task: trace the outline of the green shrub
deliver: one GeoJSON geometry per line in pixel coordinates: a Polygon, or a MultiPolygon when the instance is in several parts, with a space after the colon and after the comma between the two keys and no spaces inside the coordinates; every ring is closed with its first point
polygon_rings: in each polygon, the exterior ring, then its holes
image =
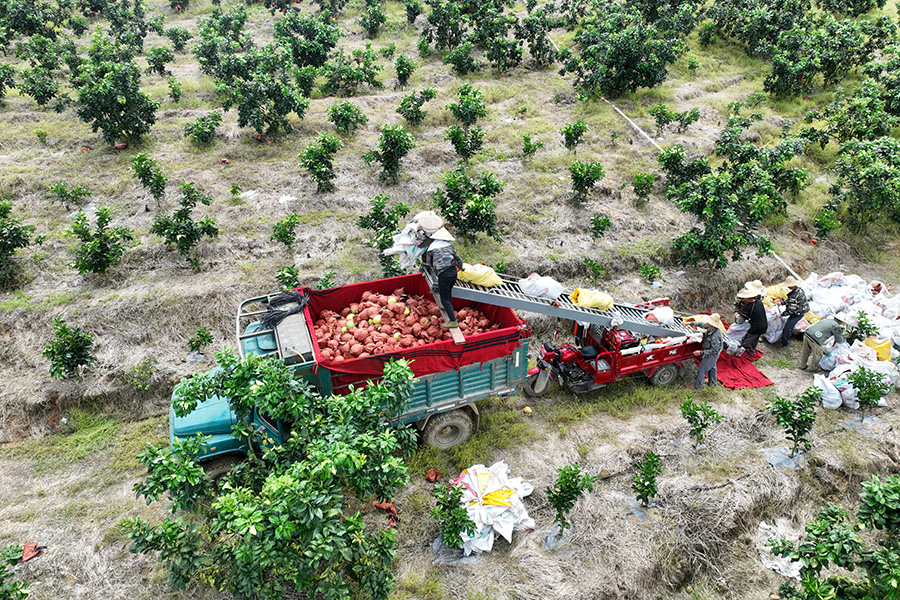
{"type": "Polygon", "coordinates": [[[591,225],[589,230],[593,238],[599,238],[603,236],[606,231],[611,227],[611,221],[608,216],[593,215],[591,219],[591,225]]]}
{"type": "Polygon", "coordinates": [[[403,0],[405,8],[407,21],[410,25],[414,24],[417,17],[423,12],[423,8],[421,4],[418,0],[403,0]]]}
{"type": "Polygon", "coordinates": [[[338,138],[328,133],[323,133],[316,140],[316,145],[308,145],[299,156],[301,163],[307,170],[312,178],[317,184],[317,193],[324,193],[335,189],[333,182],[335,175],[333,164],[333,155],[344,145],[338,138]]]}
{"type": "Polygon", "coordinates": [[[101,131],[104,141],[113,146],[119,138],[134,140],[149,132],[150,128],[156,121],[156,111],[159,107],[159,102],[151,99],[140,87],[140,70],[134,60],[120,62],[105,62],[97,63],[90,61],[83,63],[78,79],[78,95],[76,113],[83,122],[91,124],[92,131],[101,131]]]}
{"type": "Polygon", "coordinates": [[[477,88],[468,83],[461,85],[457,92],[458,102],[447,104],[445,108],[450,111],[463,127],[468,128],[475,124],[479,118],[486,116],[486,109],[483,99],[483,93],[477,88]]]}
{"type": "Polygon", "coordinates": [[[474,48],[472,42],[466,41],[450,51],[444,58],[444,63],[450,65],[453,72],[460,76],[465,76],[466,74],[480,71],[482,65],[471,55],[474,48]]]}
{"type": "Polygon", "coordinates": [[[13,66],[6,63],[0,63],[0,99],[4,98],[7,90],[15,87],[15,78],[16,70],[13,66]]]}
{"type": "Polygon", "coordinates": [[[865,367],[860,367],[847,375],[847,380],[853,387],[856,391],[856,399],[859,404],[861,416],[861,420],[864,420],[866,411],[870,408],[876,406],[884,395],[888,393],[893,389],[893,385],[884,374],[872,370],[865,367]]]}
{"type": "Polygon", "coordinates": [[[335,286],[335,279],[337,274],[335,270],[330,270],[322,276],[317,284],[317,289],[327,289],[335,286]]]}
{"type": "Polygon", "coordinates": [[[400,54],[395,61],[395,68],[398,79],[398,86],[403,87],[407,85],[410,76],[416,69],[418,65],[414,60],[405,54],[400,54]]]}
{"type": "Polygon", "coordinates": [[[155,200],[158,206],[160,206],[165,196],[165,190],[168,179],[168,177],[161,169],[157,160],[150,157],[148,152],[142,152],[133,156],[130,162],[131,170],[133,175],[150,193],[155,200]]]}
{"type": "Polygon", "coordinates": [[[633,176],[633,189],[637,199],[638,204],[642,205],[646,203],[653,189],[655,180],[654,175],[647,173],[638,173],[633,176]]]}
{"type": "Polygon", "coordinates": [[[445,134],[445,139],[449,140],[455,151],[463,161],[467,162],[473,155],[483,147],[484,131],[478,126],[474,126],[470,128],[463,128],[458,125],[452,124],[447,130],[445,134]]]}
{"type": "Polygon", "coordinates": [[[96,211],[96,230],[92,232],[87,218],[83,212],[79,212],[76,216],[71,231],[81,242],[81,247],[77,250],[74,262],[70,266],[82,273],[92,272],[98,274],[105,274],[110,267],[118,263],[130,243],[134,239],[133,232],[128,228],[123,226],[108,228],[111,218],[109,208],[101,208],[96,211]]]}
{"type": "Polygon", "coordinates": [[[61,203],[65,206],[66,210],[70,210],[70,204],[79,207],[92,195],[89,189],[79,186],[74,186],[70,190],[65,182],[62,181],[50,184],[49,189],[53,199],[61,203]]]}
{"type": "Polygon", "coordinates": [[[816,406],[822,401],[822,390],[817,387],[809,387],[794,400],[792,400],[776,396],[775,400],[767,403],[766,407],[775,418],[776,422],[783,428],[788,438],[792,443],[791,456],[795,455],[800,449],[809,450],[812,444],[808,436],[812,429],[816,418],[816,406]]]}
{"type": "Polygon", "coordinates": [[[427,88],[417,93],[414,92],[410,94],[404,95],[396,111],[396,112],[402,116],[412,125],[418,125],[424,120],[428,113],[422,109],[424,103],[437,97],[437,90],[434,88],[427,88]]]}
{"type": "Polygon", "coordinates": [[[219,233],[214,221],[210,216],[203,217],[199,222],[192,219],[191,214],[198,203],[209,206],[213,201],[211,197],[195,189],[193,182],[186,182],[178,186],[182,194],[179,207],[171,216],[155,216],[150,232],[164,237],[167,244],[176,247],[181,255],[185,256],[192,268],[199,270],[200,264],[195,252],[195,248],[204,237],[217,238],[219,233]]]}
{"type": "Polygon", "coordinates": [[[650,285],[657,280],[666,281],[661,278],[661,272],[659,267],[655,265],[646,263],[639,266],[639,271],[644,280],[650,285]]]}
{"type": "Polygon", "coordinates": [[[680,406],[680,411],[683,418],[687,421],[690,426],[690,436],[694,438],[694,447],[700,446],[705,438],[707,430],[711,424],[722,422],[723,416],[713,408],[705,401],[698,404],[694,402],[692,396],[687,396],[680,406]]]}
{"type": "Polygon", "coordinates": [[[636,471],[633,475],[632,480],[632,488],[635,493],[638,500],[645,506],[649,506],[649,502],[657,494],[657,476],[662,473],[663,467],[659,456],[652,451],[648,451],[643,459],[635,464],[636,471]]]}
{"type": "Polygon", "coordinates": [[[848,344],[852,344],[856,341],[864,341],[871,336],[875,336],[879,334],[879,327],[871,321],[866,313],[862,311],[856,311],[857,325],[845,327],[844,336],[848,344]]]}
{"type": "Polygon", "coordinates": [[[583,262],[588,268],[589,272],[589,277],[594,281],[598,281],[602,279],[606,276],[606,267],[594,260],[588,257],[584,257],[583,262]]]}
{"type": "Polygon", "coordinates": [[[367,164],[375,162],[381,164],[382,170],[379,176],[382,181],[396,180],[399,175],[400,167],[400,161],[416,145],[413,136],[406,131],[402,126],[382,126],[378,150],[365,153],[362,157],[367,164]]]}
{"type": "Polygon", "coordinates": [[[23,547],[11,545],[4,548],[0,553],[0,597],[4,600],[25,600],[29,594],[28,589],[29,585],[24,582],[16,580],[14,572],[9,567],[15,566],[22,558],[23,547]]]}
{"type": "Polygon", "coordinates": [[[200,327],[196,332],[195,336],[189,339],[187,343],[188,347],[191,352],[199,353],[213,342],[213,337],[211,331],[205,327],[200,327]]]}
{"type": "Polygon", "coordinates": [[[148,63],[148,67],[145,71],[146,74],[156,73],[163,77],[172,75],[165,66],[168,63],[173,62],[175,58],[175,54],[173,50],[167,46],[158,46],[147,51],[146,56],[148,63]]]}
{"type": "Polygon", "coordinates": [[[470,177],[464,165],[460,164],[455,170],[446,173],[444,177],[444,189],[438,189],[433,196],[432,205],[440,211],[444,219],[461,235],[472,238],[479,232],[483,232],[497,241],[503,240],[496,225],[498,221],[492,199],[502,191],[506,184],[488,172],[482,172],[477,180],[470,177]]]}
{"type": "Polygon", "coordinates": [[[528,157],[533,156],[538,150],[543,148],[544,146],[543,142],[539,141],[532,142],[530,135],[524,133],[523,138],[523,156],[528,157]]]}
{"type": "Polygon", "coordinates": [[[53,73],[49,70],[42,67],[35,67],[37,68],[24,70],[20,73],[21,79],[18,85],[19,92],[32,97],[39,106],[44,107],[59,94],[59,82],[54,79],[53,73]]]}
{"type": "Polygon", "coordinates": [[[275,277],[282,289],[290,290],[300,286],[300,275],[299,270],[295,265],[283,266],[276,274],[275,277]]]}
{"type": "Polygon", "coordinates": [[[169,88],[169,95],[174,103],[178,103],[181,98],[183,85],[173,76],[167,78],[167,85],[169,88]]]}
{"type": "Polygon", "coordinates": [[[393,246],[393,236],[399,229],[400,219],[408,215],[410,211],[409,204],[401,202],[397,204],[389,210],[386,210],[387,202],[390,198],[386,195],[378,195],[370,200],[370,210],[368,214],[360,217],[357,222],[358,227],[374,231],[370,244],[378,250],[379,261],[382,267],[383,274],[388,278],[402,274],[397,257],[384,255],[383,251],[393,246]]]}
{"type": "Polygon", "coordinates": [[[132,367],[124,374],[124,381],[133,387],[132,388],[138,391],[146,391],[151,387],[153,374],[157,370],[158,362],[154,357],[148,356],[132,367]]]}
{"type": "Polygon", "coordinates": [[[396,52],[396,42],[391,42],[386,46],[382,47],[378,52],[384,58],[389,60],[389,59],[393,58],[396,52]]]}
{"type": "Polygon", "coordinates": [[[461,548],[464,541],[462,535],[473,536],[477,531],[477,526],[469,517],[466,509],[461,502],[463,491],[462,486],[450,484],[435,482],[433,486],[433,495],[437,504],[431,509],[431,517],[438,521],[441,542],[447,546],[455,548],[461,548]]]}
{"type": "Polygon", "coordinates": [[[367,37],[371,38],[375,38],[386,21],[386,17],[381,6],[381,0],[365,0],[365,9],[357,20],[357,22],[363,29],[366,33],[367,37]]]}
{"type": "Polygon", "coordinates": [[[223,115],[220,111],[214,111],[201,117],[196,121],[186,124],[184,128],[184,136],[191,138],[197,145],[206,145],[213,141],[216,127],[222,122],[223,115]]]}
{"type": "Polygon", "coordinates": [[[82,366],[88,366],[95,362],[95,358],[91,353],[93,346],[93,334],[84,331],[78,327],[70,328],[61,317],[55,317],[53,321],[54,337],[43,348],[42,355],[50,361],[50,376],[60,380],[77,378],[81,379],[80,371],[82,366]]]}
{"type": "Polygon", "coordinates": [[[347,101],[329,107],[328,112],[328,120],[334,123],[340,133],[349,134],[353,134],[359,127],[364,125],[368,122],[368,118],[359,108],[347,101]]]}
{"type": "Polygon", "coordinates": [[[367,43],[365,49],[355,49],[347,56],[342,48],[333,61],[324,65],[321,71],[327,80],[320,88],[324,95],[354,96],[361,85],[368,85],[375,89],[383,89],[384,85],[376,78],[382,69],[382,66],[377,64],[378,57],[372,49],[371,44],[367,43]]]}
{"type": "Polygon", "coordinates": [[[575,504],[585,491],[592,491],[596,478],[581,471],[580,464],[571,464],[560,468],[554,486],[546,488],[547,500],[556,512],[556,521],[563,530],[571,526],[567,519],[568,515],[575,504]]]}
{"type": "Polygon", "coordinates": [[[605,172],[601,164],[596,162],[583,163],[579,161],[575,161],[569,168],[572,181],[573,199],[577,202],[583,202],[588,199],[588,195],[596,183],[605,176],[605,172]]]}
{"type": "Polygon", "coordinates": [[[21,221],[11,216],[13,204],[11,200],[0,201],[0,287],[8,287],[16,281],[18,273],[12,260],[13,256],[18,249],[27,247],[31,242],[31,237],[36,228],[32,225],[22,225],[21,221]]]}
{"type": "Polygon", "coordinates": [[[186,29],[178,27],[171,27],[164,30],[164,35],[172,44],[174,51],[179,53],[184,51],[187,43],[189,41],[193,38],[192,34],[186,29]]]}
{"type": "Polygon", "coordinates": [[[576,152],[576,147],[582,140],[583,135],[587,132],[588,128],[583,121],[579,120],[572,123],[567,123],[559,130],[564,139],[564,144],[567,149],[573,152],[576,152]]]}
{"type": "Polygon", "coordinates": [[[270,241],[283,243],[287,248],[289,252],[296,238],[296,228],[300,223],[300,215],[292,213],[282,218],[273,225],[273,232],[270,237],[270,241]]]}

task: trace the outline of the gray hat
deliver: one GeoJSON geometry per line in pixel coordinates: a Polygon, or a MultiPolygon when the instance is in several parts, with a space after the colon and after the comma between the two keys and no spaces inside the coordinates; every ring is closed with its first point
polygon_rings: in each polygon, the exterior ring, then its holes
{"type": "Polygon", "coordinates": [[[420,227],[427,232],[437,231],[443,227],[443,219],[433,211],[426,211],[419,214],[416,219],[420,227]]]}

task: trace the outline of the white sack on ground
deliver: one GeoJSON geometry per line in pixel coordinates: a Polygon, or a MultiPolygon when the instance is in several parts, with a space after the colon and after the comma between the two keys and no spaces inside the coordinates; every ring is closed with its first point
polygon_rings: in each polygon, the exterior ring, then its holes
{"type": "Polygon", "coordinates": [[[511,478],[508,465],[502,460],[488,468],[483,465],[475,465],[464,471],[450,483],[463,487],[462,503],[466,508],[470,519],[476,524],[477,530],[472,537],[463,536],[463,548],[465,555],[491,551],[496,532],[510,542],[513,531],[529,530],[534,528],[535,522],[529,517],[521,499],[531,494],[533,486],[519,478],[511,478]]]}

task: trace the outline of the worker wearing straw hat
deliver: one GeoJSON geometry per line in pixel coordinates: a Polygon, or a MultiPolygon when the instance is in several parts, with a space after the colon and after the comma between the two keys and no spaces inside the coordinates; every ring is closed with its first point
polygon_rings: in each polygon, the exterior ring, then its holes
{"type": "Polygon", "coordinates": [[[806,314],[809,310],[809,305],[805,293],[799,286],[801,281],[792,276],[788,276],[783,284],[789,289],[785,303],[784,315],[787,317],[784,326],[781,338],[781,343],[784,347],[788,345],[795,326],[806,314]]]}
{"type": "Polygon", "coordinates": [[[457,280],[458,270],[462,268],[463,262],[450,243],[455,238],[443,227],[443,219],[432,211],[426,211],[417,215],[416,219],[426,237],[419,246],[425,249],[423,264],[431,267],[437,276],[440,300],[449,320],[445,325],[448,329],[458,327],[452,304],[452,290],[457,280]]]}
{"type": "Polygon", "coordinates": [[[724,326],[718,313],[712,313],[706,323],[699,321],[692,323],[693,327],[704,332],[702,350],[693,351],[694,356],[701,359],[698,368],[698,374],[694,385],[695,389],[701,389],[704,380],[708,378],[708,385],[717,386],[717,372],[716,365],[724,343],[722,334],[724,326]]]}
{"type": "Polygon", "coordinates": [[[748,320],[750,327],[741,341],[741,346],[746,350],[749,359],[755,355],[759,339],[766,331],[768,326],[768,321],[765,308],[760,297],[760,290],[756,288],[749,288],[745,287],[737,296],[743,303],[741,310],[735,313],[735,321],[740,323],[748,320]]]}

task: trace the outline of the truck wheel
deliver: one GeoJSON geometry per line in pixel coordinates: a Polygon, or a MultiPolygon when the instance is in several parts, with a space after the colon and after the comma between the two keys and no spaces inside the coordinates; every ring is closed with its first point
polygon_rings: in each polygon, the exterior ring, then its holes
{"type": "Polygon", "coordinates": [[[543,369],[541,371],[528,377],[523,387],[523,391],[526,396],[533,397],[542,397],[550,388],[550,375],[549,370],[543,369]]]}
{"type": "Polygon", "coordinates": [[[651,384],[655,386],[667,386],[673,383],[676,379],[678,375],[678,368],[674,365],[664,365],[655,371],[650,378],[651,384]]]}
{"type": "Polygon", "coordinates": [[[466,411],[457,409],[449,412],[436,415],[429,420],[422,434],[423,439],[426,445],[439,449],[448,449],[464,443],[469,440],[474,430],[474,425],[471,417],[466,411]]]}
{"type": "Polygon", "coordinates": [[[216,490],[218,490],[222,481],[230,472],[233,466],[241,461],[243,457],[232,454],[231,455],[219,456],[212,459],[202,465],[207,475],[212,481],[216,490]]]}

